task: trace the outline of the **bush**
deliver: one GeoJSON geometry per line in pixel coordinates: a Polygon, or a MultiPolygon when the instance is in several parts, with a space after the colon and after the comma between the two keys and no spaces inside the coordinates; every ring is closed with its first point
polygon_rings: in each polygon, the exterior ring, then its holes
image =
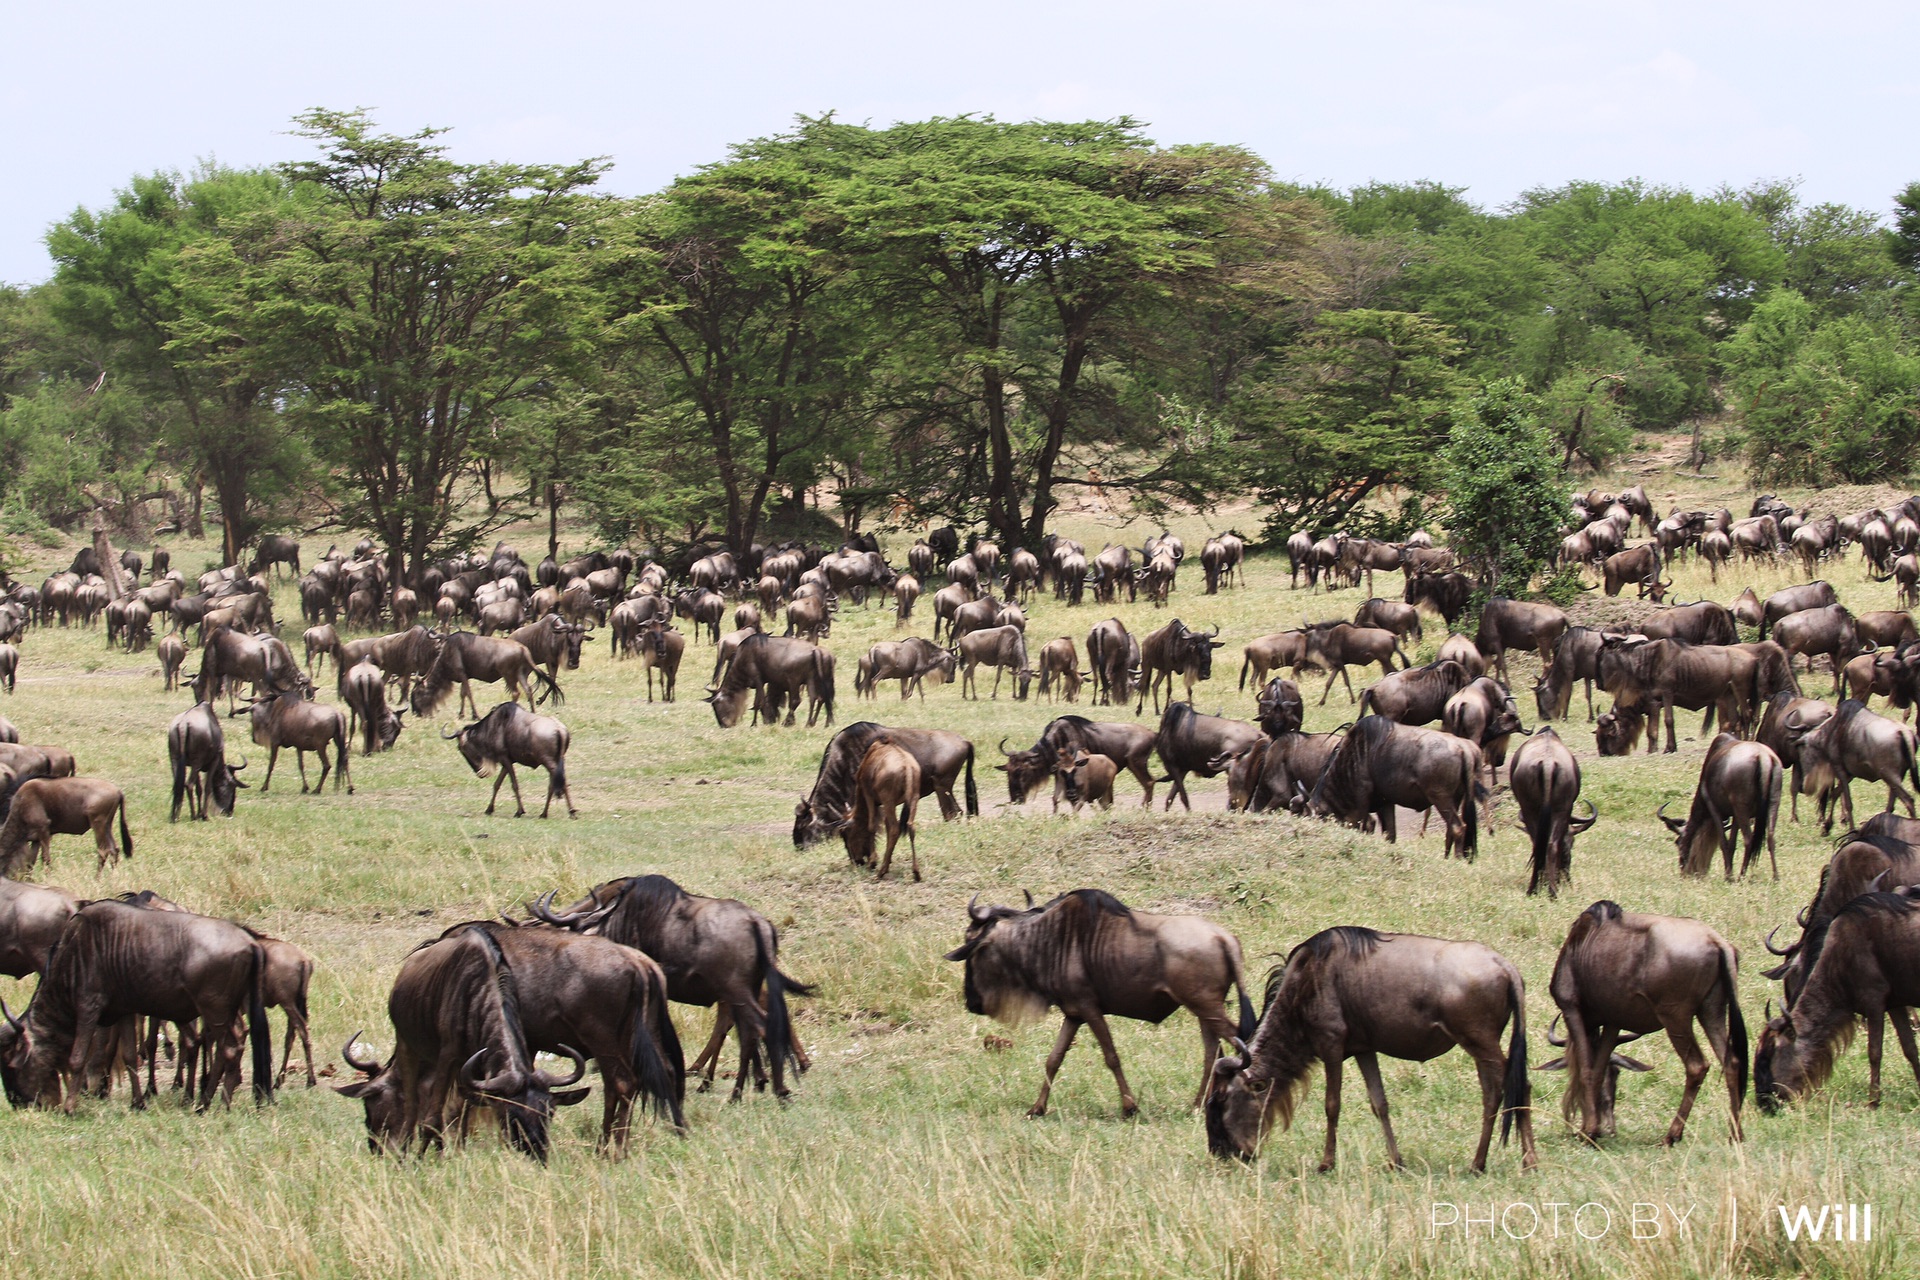
{"type": "Polygon", "coordinates": [[[1454,418],[1442,462],[1447,498],[1443,521],[1452,547],[1487,593],[1522,594],[1536,570],[1549,562],[1557,549],[1567,497],[1565,473],[1540,422],[1540,402],[1517,378],[1488,383],[1454,418]]]}

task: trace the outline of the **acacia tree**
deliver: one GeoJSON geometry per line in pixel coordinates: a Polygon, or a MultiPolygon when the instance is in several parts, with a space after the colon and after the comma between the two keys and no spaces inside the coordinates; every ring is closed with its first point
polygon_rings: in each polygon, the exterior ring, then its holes
{"type": "Polygon", "coordinates": [[[207,333],[233,336],[235,366],[256,369],[285,389],[314,449],[341,479],[340,522],[375,531],[398,578],[446,546],[465,546],[507,517],[494,513],[466,517],[456,488],[471,464],[476,437],[509,406],[542,395],[592,354],[600,308],[588,258],[605,206],[585,194],[603,169],[596,161],[557,166],[455,163],[431,130],[410,136],[381,135],[363,112],[311,111],[299,117],[298,133],[320,145],[321,157],[282,167],[293,194],[288,206],[251,220],[192,259],[194,317],[207,333]]]}

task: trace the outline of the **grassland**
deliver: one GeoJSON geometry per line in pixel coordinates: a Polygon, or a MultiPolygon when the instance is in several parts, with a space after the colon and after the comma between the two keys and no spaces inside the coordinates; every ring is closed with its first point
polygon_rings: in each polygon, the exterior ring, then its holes
{"type": "MultiPolygon", "coordinates": [[[[367,1154],[359,1106],[325,1090],[288,1089],[274,1107],[194,1116],[173,1102],[132,1115],[122,1094],[68,1116],[22,1112],[0,1117],[1,1274],[324,1276],[1698,1275],[1901,1275],[1913,1270],[1915,1088],[1890,1052],[1886,1105],[1869,1112],[1858,1049],[1814,1103],[1778,1119],[1750,1115],[1745,1147],[1728,1144],[1717,1072],[1679,1148],[1658,1145],[1681,1090],[1677,1059],[1665,1044],[1642,1043],[1654,1073],[1624,1083],[1618,1139],[1586,1150],[1558,1118],[1558,1076],[1537,1075],[1541,1170],[1522,1176],[1517,1149],[1497,1150],[1488,1176],[1467,1172],[1478,1097],[1464,1057],[1385,1069],[1408,1172],[1386,1172],[1378,1126],[1349,1088],[1338,1173],[1316,1176],[1322,1115],[1312,1103],[1251,1168],[1215,1163],[1187,1103],[1197,1079],[1198,1036],[1184,1015],[1156,1028],[1120,1023],[1117,1040],[1144,1111],[1123,1122],[1112,1082],[1089,1043],[1067,1060],[1047,1120],[1024,1120],[1054,1026],[993,1027],[963,1012],[957,968],[939,959],[958,940],[970,894],[1005,901],[1093,884],[1145,909],[1204,912],[1238,933],[1256,970],[1308,934],[1337,922],[1480,939],[1509,955],[1527,976],[1534,1061],[1545,1059],[1546,977],[1568,922],[1594,898],[1706,919],[1743,949],[1742,997],[1755,1032],[1768,990],[1759,939],[1804,903],[1828,848],[1810,825],[1782,827],[1781,881],[1682,881],[1654,806],[1689,792],[1705,742],[1686,739],[1679,755],[1597,760],[1580,710],[1567,731],[1602,819],[1576,850],[1574,894],[1557,902],[1525,898],[1524,839],[1505,800],[1477,863],[1443,862],[1438,831],[1399,843],[1298,819],[1223,813],[1221,782],[1195,782],[1196,813],[1141,812],[1129,781],[1113,814],[1056,820],[1039,805],[1008,808],[992,744],[1030,739],[1055,709],[1011,700],[962,702],[951,686],[909,706],[856,703],[849,686],[854,655],[894,631],[885,612],[853,609],[834,628],[842,675],[839,719],[955,727],[981,744],[982,820],[943,825],[925,808],[919,847],[927,881],[876,883],[832,846],[797,853],[786,832],[827,730],[718,728],[698,696],[713,650],[690,645],[679,703],[646,703],[639,667],[611,662],[603,639],[565,681],[578,821],[482,817],[486,790],[429,723],[408,729],[392,754],[353,762],[357,792],[302,796],[286,757],[267,796],[247,790],[232,821],[168,826],[164,726],[188,698],[162,693],[153,657],[107,651],[97,630],[30,632],[18,692],[0,705],[29,741],[57,741],[128,790],[137,856],[96,877],[87,841],[60,840],[48,879],[88,895],[149,886],[198,910],[243,918],[314,952],[316,1054],[330,1070],[354,1029],[388,1047],[384,994],[405,951],[450,924],[619,874],[660,870],[699,892],[743,897],[781,925],[786,968],[821,988],[797,1023],[817,1065],[786,1107],[761,1094],[729,1107],[723,1089],[691,1100],[691,1137],[646,1131],[618,1164],[594,1154],[598,1099],[566,1114],[545,1169],[487,1139],[445,1156],[399,1161],[367,1154]],[[1774,1205],[1873,1202],[1874,1244],[1788,1244],[1774,1205]],[[1603,1205],[1612,1217],[1517,1241],[1478,1221],[1509,1204],[1603,1205]],[[1634,1239],[1634,1203],[1690,1213],[1687,1230],[1634,1239]],[[1475,1228],[1433,1230],[1434,1204],[1470,1204],[1475,1228]]],[[[1350,614],[1361,593],[1290,594],[1283,558],[1255,558],[1245,588],[1207,599],[1190,569],[1165,614],[1141,604],[1117,612],[1138,633],[1175,614],[1228,639],[1201,708],[1245,716],[1252,698],[1233,689],[1242,641],[1313,618],[1350,614]]],[[[1657,504],[1715,498],[1745,509],[1740,485],[1645,475],[1657,504]]],[[[1029,636],[1083,635],[1105,611],[1035,604],[1029,636]]],[[[1892,603],[1850,560],[1830,575],[1855,609],[1892,603]]],[[[1681,569],[1678,594],[1729,599],[1747,580],[1681,569]]],[[[1321,709],[1309,683],[1309,728],[1329,728],[1352,714],[1341,690],[1321,709]]],[[[1121,533],[1083,513],[1067,527],[1094,546],[1121,533]]],[[[704,1038],[707,1014],[680,1010],[684,1038],[704,1038]]],[[[175,545],[176,565],[197,572],[207,549],[175,545]]],[[[1532,663],[1514,667],[1529,724],[1532,663]]],[[[1784,570],[1751,578],[1761,592],[1788,581],[1784,570]]],[[[1176,522],[1195,548],[1206,519],[1176,522]]],[[[17,1007],[31,984],[0,984],[17,1007]]],[[[1862,494],[1819,499],[1844,511],[1862,494]]],[[[298,619],[289,585],[279,611],[298,619]]]]}

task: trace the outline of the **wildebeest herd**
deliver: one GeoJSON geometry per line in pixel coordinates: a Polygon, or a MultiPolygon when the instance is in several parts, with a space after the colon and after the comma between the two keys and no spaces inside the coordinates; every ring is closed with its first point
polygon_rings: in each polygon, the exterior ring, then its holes
{"type": "MultiPolygon", "coordinates": [[[[1604,818],[1586,798],[1570,727],[1579,685],[1599,756],[1676,750],[1676,711],[1701,712],[1708,749],[1683,817],[1669,816],[1681,875],[1745,877],[1764,849],[1771,872],[1783,793],[1846,830],[1788,946],[1774,945],[1782,1006],[1752,1050],[1737,993],[1738,950],[1703,922],[1596,902],[1575,916],[1548,981],[1562,1057],[1534,1069],[1566,1071],[1565,1111],[1590,1141],[1612,1134],[1619,1072],[1646,1069],[1620,1047],[1664,1031],[1685,1065],[1685,1093],[1666,1140],[1678,1141],[1709,1068],[1696,1023],[1725,1076],[1735,1140],[1749,1076],[1765,1109],[1817,1090],[1863,1016],[1876,1104],[1886,1016],[1920,1080],[1909,1007],[1920,948],[1920,769],[1909,711],[1920,694],[1920,634],[1906,611],[1852,614],[1825,579],[1731,601],[1668,602],[1673,565],[1697,556],[1717,579],[1739,559],[1836,574],[1849,547],[1910,606],[1920,582],[1920,496],[1885,510],[1819,517],[1763,495],[1748,514],[1675,510],[1663,520],[1636,489],[1575,497],[1561,555],[1611,597],[1634,587],[1643,602],[1632,624],[1576,625],[1577,608],[1476,594],[1476,583],[1423,533],[1403,541],[1297,534],[1287,542],[1294,591],[1366,586],[1355,614],[1244,640],[1238,692],[1253,695],[1248,719],[1201,712],[1194,699],[1225,639],[1176,617],[1138,637],[1116,616],[1028,649],[1029,613],[1140,598],[1169,608],[1187,552],[1172,534],[1094,553],[1064,536],[1010,550],[937,529],[891,566],[876,540],[656,555],[618,550],[529,567],[511,547],[446,559],[399,581],[369,540],[300,569],[299,545],[281,536],[190,584],[163,550],[105,565],[89,550],[37,588],[10,583],[0,607],[0,677],[10,689],[30,627],[104,624],[107,642],[133,653],[153,644],[167,690],[186,684],[193,702],[166,727],[174,820],[232,815],[249,765],[229,760],[224,721],[245,715],[266,794],[283,747],[309,792],[305,754],[350,795],[352,749],[375,758],[454,695],[473,721],[441,730],[474,773],[510,787],[525,814],[516,767],[546,770],[547,797],[576,814],[569,778],[561,682],[599,632],[672,703],[689,640],[715,649],[705,695],[718,727],[835,724],[834,619],[890,596],[896,629],[908,630],[931,579],[932,634],[874,643],[855,663],[854,694],[922,708],[950,682],[968,699],[1080,703],[1112,716],[1053,715],[1028,746],[996,745],[1012,806],[1050,787],[1052,808],[1112,807],[1122,777],[1192,809],[1188,780],[1224,777],[1228,809],[1329,819],[1396,840],[1408,821],[1438,818],[1446,857],[1476,858],[1498,802],[1509,798],[1530,843],[1528,894],[1571,888],[1576,837],[1604,818]],[[1329,733],[1305,732],[1304,672],[1344,686],[1357,718],[1329,733]],[[294,574],[305,623],[303,661],[280,639],[272,592],[280,565],[294,574]],[[1511,658],[1538,658],[1531,729],[1512,690],[1511,658]],[[1855,828],[1852,782],[1885,783],[1887,810],[1855,828]],[[1801,691],[1817,659],[1830,665],[1837,706],[1801,691]],[[1447,630],[1429,662],[1408,658],[1436,621],[1447,630]],[[502,684],[509,697],[482,714],[473,682],[502,684]],[[1398,570],[1401,600],[1373,596],[1376,575],[1398,570]],[[1347,669],[1376,665],[1381,678],[1356,692],[1347,669]],[[318,698],[325,661],[334,663],[335,701],[318,698]]],[[[712,1085],[730,1036],[739,1048],[732,1097],[752,1083],[785,1099],[810,1062],[788,1003],[814,989],[783,972],[774,924],[741,901],[695,895],[659,874],[607,880],[564,906],[553,890],[512,916],[461,922],[420,943],[399,967],[388,1002],[392,1049],[383,1059],[354,1036],[342,1050],[375,1152],[435,1147],[493,1118],[511,1145],[544,1160],[554,1108],[581,1102],[590,1060],[603,1092],[602,1146],[626,1145],[636,1103],[684,1133],[686,1077],[712,1085]],[[703,1050],[688,1063],[668,1005],[716,1010],[703,1050]]],[[[1324,1169],[1333,1167],[1344,1061],[1357,1062],[1393,1164],[1401,1162],[1377,1059],[1431,1060],[1458,1046],[1475,1064],[1483,1102],[1473,1168],[1485,1169],[1495,1123],[1535,1163],[1523,977],[1484,944],[1337,925],[1305,938],[1271,971],[1257,1011],[1237,937],[1200,917],[1138,911],[1096,888],[1018,907],[969,903],[958,961],[968,1011],[1016,1023],[1057,1008],[1064,1017],[1030,1115],[1045,1115],[1055,1075],[1083,1025],[1094,1035],[1129,1116],[1137,1110],[1108,1021],[1194,1013],[1203,1054],[1195,1097],[1214,1153],[1251,1158],[1272,1125],[1289,1123],[1316,1062],[1327,1076],[1324,1169]]],[[[315,1083],[306,1000],[314,962],[294,945],[141,892],[93,901],[24,881],[58,834],[92,834],[100,865],[134,853],[122,791],[0,724],[0,972],[41,977],[30,1003],[0,1026],[0,1076],[13,1103],[71,1108],[126,1076],[135,1107],[152,1095],[163,1049],[173,1054],[175,1084],[203,1108],[249,1081],[264,1102],[290,1070],[296,1034],[315,1083]],[[267,1017],[284,1010],[287,1042],[276,1077],[267,1017]]],[[[933,795],[944,821],[981,819],[975,743],[956,731],[859,721],[834,730],[792,824],[796,849],[839,836],[850,863],[887,879],[899,843],[918,882],[919,801],[933,795]]],[[[1200,550],[1205,596],[1244,585],[1245,541],[1227,532],[1200,550]]]]}

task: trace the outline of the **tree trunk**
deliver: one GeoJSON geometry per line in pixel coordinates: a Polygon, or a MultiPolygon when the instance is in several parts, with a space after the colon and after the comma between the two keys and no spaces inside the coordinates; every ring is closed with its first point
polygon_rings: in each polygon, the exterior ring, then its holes
{"type": "Polygon", "coordinates": [[[550,479],[546,486],[546,495],[548,510],[548,557],[557,559],[558,545],[558,516],[561,503],[559,485],[550,479]]]}
{"type": "Polygon", "coordinates": [[[204,483],[202,475],[196,471],[189,479],[191,502],[187,520],[186,531],[192,539],[203,539],[205,535],[203,519],[203,501],[204,483]]]}
{"type": "Polygon", "coordinates": [[[101,575],[106,584],[110,600],[117,601],[125,594],[125,588],[122,584],[122,570],[117,553],[113,547],[103,524],[96,524],[93,530],[93,548],[100,567],[101,575]]]}

